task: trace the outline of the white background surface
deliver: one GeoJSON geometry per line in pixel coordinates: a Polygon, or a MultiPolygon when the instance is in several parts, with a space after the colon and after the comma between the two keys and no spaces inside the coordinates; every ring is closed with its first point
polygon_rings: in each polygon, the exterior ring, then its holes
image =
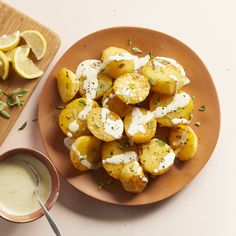
{"type": "MultiPolygon", "coordinates": [[[[7,0],[8,3],[51,28],[61,36],[62,44],[56,57],[13,128],[5,142],[0,149],[0,153],[6,150],[18,146],[31,147],[45,152],[40,139],[37,122],[29,122],[37,116],[38,98],[48,74],[61,55],[75,42],[82,37],[92,32],[106,27],[127,25],[145,27],[158,30],[171,35],[186,43],[203,59],[212,75],[217,88],[221,105],[222,121],[220,139],[211,159],[203,170],[184,190],[167,200],[157,204],[141,207],[125,207],[115,206],[96,201],[75,190],[63,181],[60,196],[51,213],[66,236],[75,235],[95,236],[102,235],[140,235],[183,236],[236,236],[236,187],[235,183],[236,177],[236,156],[234,156],[235,138],[235,108],[236,94],[235,90],[236,84],[236,61],[234,56],[236,52],[236,5],[234,0],[202,0],[194,1],[186,0],[174,1],[152,0],[139,1],[129,0],[110,1],[101,0],[97,1],[85,0],[44,0],[38,1],[16,0],[7,0]],[[29,123],[26,129],[20,132],[16,130],[28,119],[29,123]]],[[[37,236],[41,235],[48,236],[53,234],[44,217],[32,223],[24,224],[12,224],[0,219],[0,236],[37,236]]]]}

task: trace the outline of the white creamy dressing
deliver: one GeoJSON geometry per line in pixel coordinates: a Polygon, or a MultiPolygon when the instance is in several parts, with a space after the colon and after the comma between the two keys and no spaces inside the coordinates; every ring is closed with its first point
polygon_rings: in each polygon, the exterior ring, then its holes
{"type": "Polygon", "coordinates": [[[146,116],[145,114],[144,116],[138,107],[134,107],[131,114],[131,120],[130,125],[128,131],[129,134],[132,135],[133,135],[139,132],[144,133],[146,133],[146,131],[144,126],[150,121],[154,118],[154,116],[152,112],[149,111],[148,110],[146,116]]]}
{"type": "Polygon", "coordinates": [[[67,132],[67,137],[72,138],[72,136],[73,136],[71,132],[67,132]]]}
{"type": "Polygon", "coordinates": [[[67,137],[65,138],[64,139],[64,145],[70,150],[71,150],[72,144],[73,144],[75,140],[73,138],[67,137]]]}
{"type": "Polygon", "coordinates": [[[177,110],[178,108],[182,108],[186,106],[189,102],[191,98],[190,97],[187,93],[181,93],[179,94],[175,94],[173,99],[170,104],[169,104],[165,107],[157,107],[153,112],[153,113],[156,118],[160,118],[163,117],[169,113],[170,113],[177,110]]]}
{"type": "Polygon", "coordinates": [[[142,182],[147,183],[148,182],[148,178],[147,180],[146,176],[143,176],[143,170],[138,161],[135,161],[134,164],[135,171],[137,175],[139,175],[140,178],[142,182]]]}
{"type": "Polygon", "coordinates": [[[122,154],[115,155],[109,158],[105,159],[102,161],[104,165],[106,163],[118,165],[119,164],[126,164],[133,161],[138,161],[138,157],[136,152],[134,151],[127,151],[129,152],[120,153],[122,154]]]}
{"type": "Polygon", "coordinates": [[[90,170],[92,169],[96,169],[100,168],[101,164],[102,163],[96,164],[94,164],[87,160],[87,156],[85,155],[81,155],[81,154],[76,148],[74,144],[72,144],[71,149],[72,150],[76,153],[76,155],[78,158],[81,164],[86,167],[90,170]]]}
{"type": "Polygon", "coordinates": [[[114,93],[110,93],[112,94],[108,94],[110,95],[105,99],[104,100],[102,103],[102,105],[104,108],[108,108],[108,107],[107,103],[113,98],[116,96],[114,93]]]}
{"type": "Polygon", "coordinates": [[[70,124],[69,122],[68,128],[71,133],[76,133],[79,129],[79,125],[75,119],[74,122],[73,120],[70,124]]]}
{"type": "Polygon", "coordinates": [[[98,81],[97,77],[99,73],[101,70],[101,61],[93,59],[89,60],[86,60],[80,63],[77,68],[76,72],[76,76],[77,74],[78,78],[85,77],[85,79],[83,83],[83,88],[85,91],[85,97],[88,98],[93,99],[96,97],[96,93],[98,88],[98,81]]]}
{"type": "Polygon", "coordinates": [[[127,52],[123,53],[121,53],[114,55],[109,56],[103,63],[101,67],[103,68],[101,69],[105,69],[105,68],[110,62],[115,61],[119,61],[126,60],[133,61],[134,63],[135,70],[137,70],[142,67],[150,60],[150,56],[148,55],[147,55],[144,57],[140,58],[131,54],[127,52]]]}
{"type": "Polygon", "coordinates": [[[175,158],[175,153],[171,151],[172,152],[169,152],[166,156],[162,158],[160,163],[158,167],[159,168],[154,169],[154,173],[158,173],[158,172],[166,169],[172,165],[173,165],[175,158]]]}
{"type": "Polygon", "coordinates": [[[52,182],[50,174],[48,170],[44,164],[36,158],[28,154],[23,153],[21,154],[17,154],[11,157],[4,161],[0,162],[0,208],[7,213],[12,215],[21,216],[30,214],[40,209],[41,208],[34,193],[34,191],[36,184],[36,179],[34,174],[28,165],[21,160],[29,162],[36,170],[40,177],[40,182],[38,191],[41,199],[44,204],[48,199],[51,192],[52,182]]]}
{"type": "Polygon", "coordinates": [[[86,120],[88,114],[92,109],[93,104],[93,100],[89,98],[87,98],[86,101],[86,105],[85,105],[83,110],[78,114],[78,118],[81,120],[86,120]]]}
{"type": "Polygon", "coordinates": [[[189,124],[190,122],[190,121],[184,118],[175,118],[173,119],[172,120],[172,124],[176,125],[179,124],[189,124]]]}
{"type": "Polygon", "coordinates": [[[109,135],[117,139],[121,138],[123,131],[123,123],[121,119],[115,120],[110,119],[109,116],[110,110],[109,110],[106,108],[102,108],[101,115],[101,120],[103,123],[104,127],[104,131],[109,135]]]}

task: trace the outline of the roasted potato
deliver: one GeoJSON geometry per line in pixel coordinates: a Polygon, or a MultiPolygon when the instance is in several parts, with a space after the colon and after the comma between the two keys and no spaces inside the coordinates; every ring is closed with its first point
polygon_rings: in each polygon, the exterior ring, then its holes
{"type": "Polygon", "coordinates": [[[157,123],[155,118],[152,113],[144,108],[140,108],[136,107],[134,109],[125,116],[124,123],[125,130],[126,134],[133,142],[138,143],[142,143],[146,142],[151,139],[155,135],[156,129],[156,125],[157,123]]]}
{"type": "MultiPolygon", "coordinates": [[[[130,53],[124,49],[115,47],[109,47],[103,50],[101,59],[103,63],[107,64],[105,67],[103,72],[109,76],[113,77],[111,78],[116,78],[124,74],[129,73],[134,71],[135,67],[133,60],[122,60],[123,57],[125,59],[126,56],[124,56],[130,53]]],[[[128,58],[130,57],[129,55],[128,58]]]]}
{"type": "Polygon", "coordinates": [[[70,101],[76,95],[79,90],[79,87],[80,83],[79,79],[73,72],[66,68],[62,68],[59,72],[57,76],[57,86],[59,94],[63,102],[66,103],[70,101]]]}
{"type": "Polygon", "coordinates": [[[170,129],[172,130],[170,132],[169,141],[171,146],[175,152],[178,159],[182,161],[186,161],[190,159],[195,155],[198,145],[198,139],[195,133],[192,128],[187,125],[180,124],[170,129]]]}
{"type": "Polygon", "coordinates": [[[161,126],[172,127],[180,123],[189,123],[190,120],[192,116],[193,108],[193,99],[186,93],[182,91],[181,91],[176,94],[172,96],[168,95],[153,94],[150,100],[150,110],[153,111],[154,115],[157,119],[157,121],[161,126]]]}
{"type": "Polygon", "coordinates": [[[113,90],[113,88],[111,88],[105,93],[102,99],[102,106],[109,109],[110,110],[116,113],[121,118],[123,118],[130,110],[131,112],[132,106],[130,105],[128,105],[124,103],[118,98],[113,90]]]}
{"type": "Polygon", "coordinates": [[[140,152],[139,154],[140,162],[145,171],[153,175],[154,176],[163,174],[169,170],[173,164],[175,158],[175,154],[171,147],[162,141],[156,138],[153,138],[148,142],[140,146],[140,152]]]}
{"type": "Polygon", "coordinates": [[[104,142],[102,146],[102,160],[103,166],[107,173],[111,176],[116,179],[119,179],[121,170],[123,167],[125,163],[127,163],[131,161],[137,160],[137,146],[131,141],[126,137],[124,137],[124,138],[110,142],[104,142]]]}
{"type": "Polygon", "coordinates": [[[88,128],[93,135],[99,139],[105,141],[112,141],[116,139],[120,139],[122,135],[123,131],[123,123],[119,116],[115,113],[106,108],[95,108],[88,114],[87,118],[87,122],[88,128]]]}
{"type": "Polygon", "coordinates": [[[127,104],[134,104],[139,103],[145,100],[148,95],[150,90],[150,86],[146,77],[143,76],[138,73],[134,72],[135,73],[128,73],[117,78],[114,83],[113,86],[114,91],[120,100],[127,104]]]}
{"type": "Polygon", "coordinates": [[[146,186],[148,182],[148,177],[145,175],[141,166],[138,161],[133,161],[135,162],[132,162],[125,164],[121,171],[120,176],[120,180],[123,187],[126,191],[134,193],[138,193],[143,191],[146,186]]]}
{"type": "Polygon", "coordinates": [[[76,168],[81,171],[86,171],[92,169],[98,169],[101,165],[101,149],[102,141],[99,140],[92,136],[80,136],[80,137],[76,139],[72,146],[70,153],[70,155],[71,161],[75,168],[76,168]]]}
{"type": "Polygon", "coordinates": [[[152,59],[143,67],[142,72],[143,75],[148,78],[148,80],[151,86],[151,90],[158,93],[168,95],[172,95],[174,94],[182,88],[188,79],[186,78],[184,70],[182,66],[174,60],[169,58],[166,59],[164,58],[157,57],[152,59]]]}
{"type": "MultiPolygon", "coordinates": [[[[113,81],[111,77],[109,77],[103,73],[99,73],[97,77],[98,81],[98,87],[96,93],[96,97],[93,99],[96,100],[102,97],[104,93],[112,87],[112,85],[113,81]]],[[[80,83],[79,90],[80,94],[82,97],[86,97],[86,91],[83,86],[84,86],[84,82],[86,78],[84,77],[80,77],[80,83]]]]}
{"type": "Polygon", "coordinates": [[[92,108],[100,106],[95,102],[95,101],[84,98],[78,98],[69,103],[61,112],[59,116],[59,125],[64,134],[65,134],[69,137],[76,138],[82,135],[90,134],[89,133],[89,131],[87,127],[87,123],[86,119],[87,117],[87,113],[89,113],[92,108]]]}

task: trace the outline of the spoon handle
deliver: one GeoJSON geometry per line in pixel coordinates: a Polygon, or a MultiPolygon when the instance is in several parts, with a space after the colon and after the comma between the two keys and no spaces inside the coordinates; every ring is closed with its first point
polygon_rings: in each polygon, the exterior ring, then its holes
{"type": "Polygon", "coordinates": [[[36,196],[40,205],[44,212],[46,217],[54,232],[56,236],[62,236],[62,234],[59,229],[58,227],[50,215],[48,211],[42,202],[39,196],[37,191],[35,191],[36,196]]]}

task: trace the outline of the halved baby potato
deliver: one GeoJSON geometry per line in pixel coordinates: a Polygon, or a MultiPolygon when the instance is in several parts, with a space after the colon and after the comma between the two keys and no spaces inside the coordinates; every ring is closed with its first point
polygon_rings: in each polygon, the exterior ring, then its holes
{"type": "Polygon", "coordinates": [[[78,138],[77,138],[73,144],[71,149],[70,154],[71,161],[74,167],[81,171],[85,171],[90,170],[97,169],[102,166],[101,165],[101,151],[102,141],[99,140],[92,136],[82,136],[78,138]]]}
{"type": "Polygon", "coordinates": [[[176,94],[172,96],[173,95],[163,95],[155,93],[152,96],[150,100],[150,110],[153,111],[154,115],[156,118],[158,123],[162,126],[168,127],[172,127],[180,123],[189,123],[190,120],[192,116],[193,108],[193,100],[191,96],[186,93],[182,91],[181,91],[176,94]]]}
{"type": "Polygon", "coordinates": [[[198,144],[198,138],[192,128],[187,125],[179,124],[171,129],[169,138],[170,144],[173,149],[175,152],[178,159],[182,161],[186,161],[192,158],[195,154],[197,150],[198,144]]]}
{"type": "Polygon", "coordinates": [[[111,176],[116,179],[119,179],[121,170],[125,164],[132,161],[137,160],[137,146],[131,141],[126,137],[122,138],[122,139],[109,142],[104,142],[102,146],[102,160],[103,166],[107,173],[111,176]]]}
{"type": "Polygon", "coordinates": [[[122,185],[125,190],[129,192],[136,193],[142,192],[147,185],[148,181],[148,177],[145,175],[141,166],[138,161],[133,161],[135,162],[132,162],[125,164],[121,171],[120,176],[120,180],[122,185]]]}
{"type": "Polygon", "coordinates": [[[92,108],[100,106],[95,101],[86,99],[87,98],[78,98],[69,103],[61,112],[59,116],[59,125],[64,134],[68,136],[68,137],[75,138],[80,137],[78,136],[89,134],[89,129],[88,131],[87,124],[86,117],[87,116],[83,117],[87,113],[89,113],[92,108]]]}
{"type": "Polygon", "coordinates": [[[149,141],[155,135],[156,129],[156,125],[157,123],[155,118],[152,113],[144,108],[140,108],[136,107],[125,116],[124,121],[124,125],[126,134],[133,142],[138,143],[143,143],[149,141]]]}
{"type": "MultiPolygon", "coordinates": [[[[101,59],[103,63],[107,63],[107,65],[105,67],[103,72],[109,76],[113,77],[111,78],[116,78],[124,74],[129,73],[134,71],[135,67],[133,60],[109,60],[114,56],[119,55],[123,55],[129,53],[129,52],[124,49],[116,47],[108,47],[102,51],[102,55],[101,59]]],[[[122,58],[122,57],[123,56],[119,57],[122,58]]]]}
{"type": "Polygon", "coordinates": [[[79,87],[80,83],[79,79],[73,72],[66,68],[62,68],[59,72],[57,76],[57,86],[59,94],[63,102],[66,103],[72,100],[79,90],[79,87]]]}
{"type": "MultiPolygon", "coordinates": [[[[113,81],[111,77],[109,77],[103,73],[99,73],[97,77],[98,81],[98,85],[96,93],[96,97],[93,99],[96,100],[102,97],[104,93],[112,87],[113,81]]],[[[86,91],[83,86],[84,86],[84,82],[86,79],[87,78],[83,77],[84,76],[80,77],[80,83],[79,90],[80,94],[82,97],[86,97],[86,91]]]]}
{"type": "Polygon", "coordinates": [[[167,60],[157,57],[152,59],[143,67],[142,72],[143,75],[148,78],[149,82],[151,86],[151,90],[158,93],[168,95],[173,95],[183,87],[187,79],[184,70],[182,66],[174,60],[170,59],[171,62],[173,61],[174,63],[169,62],[168,57],[167,60]]]}
{"type": "Polygon", "coordinates": [[[99,139],[108,142],[108,141],[112,141],[116,139],[120,139],[123,133],[123,122],[117,114],[113,112],[106,108],[95,108],[88,114],[87,118],[87,122],[88,128],[93,135],[99,139]]]}
{"type": "Polygon", "coordinates": [[[163,141],[156,138],[153,138],[148,142],[142,145],[141,145],[139,154],[140,162],[145,171],[153,175],[154,176],[163,174],[169,170],[173,164],[175,158],[175,154],[171,147],[167,144],[163,142],[163,141]]]}
{"type": "Polygon", "coordinates": [[[126,104],[121,101],[116,95],[113,89],[114,88],[112,88],[105,92],[103,97],[102,100],[102,106],[109,109],[110,110],[114,112],[119,115],[120,118],[123,118],[132,108],[132,106],[126,104]]]}
{"type": "Polygon", "coordinates": [[[113,85],[113,88],[115,93],[121,101],[127,104],[134,104],[139,103],[145,100],[148,95],[150,90],[150,86],[148,82],[147,78],[138,73],[134,72],[135,73],[128,73],[124,75],[123,75],[116,79],[113,85]]]}

